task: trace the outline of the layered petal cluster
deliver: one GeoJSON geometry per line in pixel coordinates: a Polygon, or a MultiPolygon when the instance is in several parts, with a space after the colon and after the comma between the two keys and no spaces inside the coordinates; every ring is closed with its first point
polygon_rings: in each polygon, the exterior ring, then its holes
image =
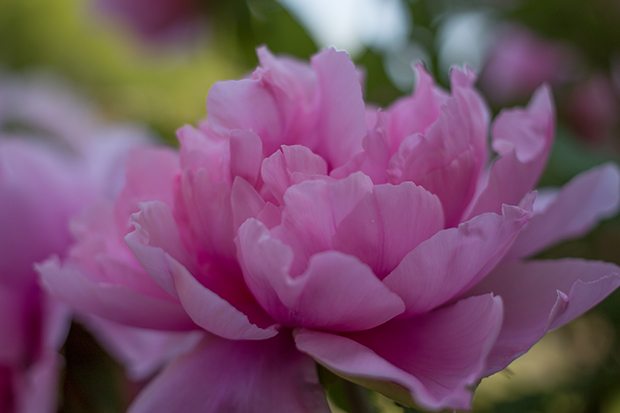
{"type": "Polygon", "coordinates": [[[620,186],[619,169],[609,164],[577,177],[562,189],[545,191],[539,198],[534,189],[545,165],[554,136],[554,111],[548,87],[539,87],[527,107],[502,111],[491,124],[486,104],[472,86],[476,77],[469,69],[452,69],[450,93],[438,87],[420,64],[415,69],[419,80],[414,93],[379,111],[365,107],[358,73],[346,53],[326,50],[314,56],[309,65],[272,55],[264,48],[258,51],[261,66],[247,79],[217,83],[207,99],[208,119],[197,128],[183,127],[179,132],[180,149],[136,149],[128,159],[125,186],[113,204],[99,204],[74,223],[75,242],[66,259],[48,261],[38,268],[48,290],[81,309],[115,321],[143,328],[204,331],[200,344],[171,363],[132,404],[133,411],[329,412],[314,366],[314,360],[339,375],[408,404],[431,410],[470,408],[473,386],[482,378],[500,370],[529,349],[547,330],[563,325],[599,302],[620,284],[620,269],[611,264],[570,259],[555,261],[524,261],[529,256],[555,243],[581,235],[618,210],[620,186]],[[487,147],[490,127],[493,153],[487,147]]]}
{"type": "MultiPolygon", "coordinates": [[[[9,413],[46,412],[56,411],[58,373],[64,361],[57,352],[64,342],[72,315],[66,306],[51,298],[40,288],[34,265],[52,254],[63,257],[72,240],[68,221],[87,207],[113,195],[124,179],[122,171],[128,148],[143,141],[143,136],[132,129],[108,128],[95,123],[92,114],[67,94],[38,81],[1,78],[0,84],[0,411],[9,413]]],[[[162,365],[170,349],[155,350],[150,344],[146,347],[152,353],[123,361],[139,375],[162,365]]],[[[122,342],[113,335],[115,326],[105,325],[99,331],[112,348],[122,342]]],[[[136,336],[138,332],[128,331],[123,338],[136,336]]],[[[118,351],[120,359],[127,352],[118,351]]]]}

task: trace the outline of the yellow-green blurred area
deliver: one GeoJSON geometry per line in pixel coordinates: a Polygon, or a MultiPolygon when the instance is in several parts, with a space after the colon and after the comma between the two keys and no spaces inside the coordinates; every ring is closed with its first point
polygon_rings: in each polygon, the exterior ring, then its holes
{"type": "Polygon", "coordinates": [[[99,15],[92,4],[79,0],[1,0],[0,5],[0,68],[15,72],[49,71],[60,77],[68,78],[98,102],[105,116],[110,119],[146,122],[157,130],[170,142],[174,141],[173,132],[185,123],[193,123],[206,116],[205,101],[210,86],[216,81],[241,76],[243,69],[229,59],[224,59],[215,49],[193,45],[180,50],[169,48],[159,53],[154,49],[146,49],[128,30],[99,15]]]}
{"type": "MultiPolygon", "coordinates": [[[[88,0],[0,0],[0,73],[28,76],[42,72],[69,83],[96,104],[104,121],[145,123],[168,144],[175,144],[175,131],[185,124],[195,124],[206,115],[205,101],[210,87],[215,81],[239,78],[249,72],[256,63],[253,50],[257,45],[265,44],[277,53],[285,52],[305,59],[318,48],[296,19],[274,0],[214,0],[213,15],[204,34],[187,44],[145,44],[128,28],[104,16],[88,0]]],[[[477,389],[473,411],[482,413],[553,412],[584,413],[620,413],[620,294],[616,292],[595,309],[566,326],[549,334],[529,352],[504,371],[482,381],[477,389]]],[[[584,54],[591,70],[607,70],[614,53],[620,56],[620,2],[612,0],[574,1],[551,0],[511,1],[511,7],[491,1],[403,0],[414,22],[408,39],[427,49],[429,69],[445,83],[446,76],[439,74],[438,53],[441,22],[450,14],[466,12],[471,8],[488,12],[496,18],[515,18],[544,35],[570,42],[584,54]]],[[[74,324],[63,352],[67,364],[61,380],[59,411],[66,413],[83,412],[122,412],[144,383],[131,383],[124,376],[122,370],[79,325],[74,324]]],[[[606,161],[617,161],[620,136],[615,136],[615,144],[602,147],[591,146],[579,139],[560,118],[557,137],[548,168],[541,182],[545,185],[561,185],[580,172],[606,161]]],[[[542,258],[579,257],[620,263],[620,217],[604,223],[583,239],[564,243],[542,254],[542,258]]],[[[368,47],[355,58],[366,70],[366,95],[369,101],[385,105],[404,92],[396,87],[386,74],[382,51],[368,47]]],[[[413,412],[417,410],[400,407],[384,397],[374,393],[369,396],[376,406],[376,412],[413,412]]],[[[330,394],[333,412],[351,410],[341,401],[342,389],[335,388],[330,394]]]]}

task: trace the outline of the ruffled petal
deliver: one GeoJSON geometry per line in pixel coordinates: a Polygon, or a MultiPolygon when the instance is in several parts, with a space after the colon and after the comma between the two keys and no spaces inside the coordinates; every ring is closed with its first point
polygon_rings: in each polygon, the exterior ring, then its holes
{"type": "Polygon", "coordinates": [[[144,295],[123,285],[96,281],[91,277],[87,276],[85,270],[70,261],[61,267],[60,261],[56,256],[40,264],[36,264],[36,268],[40,275],[42,286],[51,294],[69,304],[80,311],[89,312],[120,323],[143,328],[177,331],[191,330],[197,328],[178,302],[174,302],[172,297],[166,300],[144,295]]]}
{"type": "Polygon", "coordinates": [[[356,256],[363,262],[369,265],[381,280],[394,269],[409,252],[443,228],[443,209],[437,197],[424,189],[410,182],[405,182],[397,186],[389,185],[374,186],[372,194],[367,194],[343,220],[338,227],[332,241],[333,248],[342,252],[356,256]]]}
{"type": "Polygon", "coordinates": [[[501,296],[504,303],[504,320],[500,333],[487,361],[486,375],[494,373],[504,368],[513,360],[524,353],[550,329],[558,327],[580,315],[598,303],[620,285],[620,268],[612,264],[578,259],[523,262],[513,262],[499,266],[470,291],[466,295],[475,295],[488,292],[501,296]]]}
{"type": "Polygon", "coordinates": [[[408,405],[415,404],[425,409],[438,410],[443,408],[469,409],[473,394],[470,389],[481,377],[486,357],[500,329],[502,320],[502,306],[500,298],[488,294],[459,301],[455,304],[420,316],[402,320],[394,320],[372,330],[351,333],[341,336],[328,333],[303,329],[295,337],[298,349],[309,354],[326,367],[345,378],[381,392],[408,405]]]}
{"type": "Polygon", "coordinates": [[[502,111],[495,120],[492,127],[493,149],[499,154],[499,158],[494,162],[486,178],[486,182],[481,180],[477,195],[466,214],[470,218],[485,212],[499,212],[502,204],[516,205],[530,191],[535,187],[546,163],[553,141],[555,122],[555,114],[550,89],[546,86],[537,89],[526,109],[514,109],[502,111]]]}
{"type": "Polygon", "coordinates": [[[376,277],[368,267],[355,258],[335,251],[328,251],[311,256],[307,270],[302,274],[293,278],[288,273],[291,261],[290,248],[270,236],[266,226],[255,220],[248,220],[239,230],[239,253],[247,283],[261,304],[277,319],[290,326],[301,326],[339,331],[351,331],[371,328],[383,323],[404,311],[404,305],[398,296],[387,289],[376,277]]]}
{"type": "Polygon", "coordinates": [[[454,228],[443,230],[421,244],[407,255],[396,269],[384,279],[384,283],[404,300],[407,307],[405,315],[421,314],[451,300],[468,289],[489,273],[502,258],[522,228],[531,217],[531,212],[512,206],[505,205],[501,216],[491,213],[481,215],[454,228]]]}
{"type": "Polygon", "coordinates": [[[597,168],[594,168],[577,176],[567,184],[556,194],[551,199],[547,199],[540,213],[535,213],[530,222],[521,232],[508,253],[506,258],[517,258],[531,256],[555,244],[565,240],[579,237],[587,233],[603,219],[611,217],[617,213],[620,203],[620,172],[615,164],[608,164],[597,168]]]}

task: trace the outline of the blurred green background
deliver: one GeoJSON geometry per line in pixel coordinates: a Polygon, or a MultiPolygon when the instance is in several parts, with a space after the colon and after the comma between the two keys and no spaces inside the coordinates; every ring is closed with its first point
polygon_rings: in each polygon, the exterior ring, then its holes
{"type": "MultiPolygon", "coordinates": [[[[147,125],[162,141],[175,146],[175,130],[187,123],[194,124],[206,116],[205,101],[210,87],[215,81],[243,77],[257,65],[254,49],[264,43],[275,53],[285,53],[306,59],[321,47],[342,42],[366,74],[366,99],[383,106],[411,90],[413,79],[409,64],[412,59],[422,59],[441,84],[446,84],[449,64],[467,62],[480,71],[484,65],[484,57],[494,38],[494,29],[507,22],[523,24],[545,39],[566,44],[580,56],[578,76],[554,88],[559,117],[556,143],[541,185],[561,185],[580,172],[606,161],[617,161],[620,138],[617,112],[603,140],[586,139],[571,123],[571,113],[564,108],[572,90],[592,73],[599,73],[616,82],[615,100],[618,104],[620,76],[620,0],[527,0],[521,1],[377,0],[374,7],[393,7],[391,19],[401,25],[381,39],[381,20],[369,34],[366,19],[350,25],[356,31],[343,41],[317,29],[291,1],[279,3],[274,0],[214,0],[201,2],[199,10],[206,14],[205,25],[198,35],[181,42],[147,42],[122,22],[100,12],[94,3],[87,0],[0,0],[0,76],[50,76],[70,85],[97,105],[103,121],[134,122],[147,125]],[[454,52],[453,39],[469,39],[454,52]]],[[[592,312],[544,338],[534,349],[501,373],[482,381],[476,393],[474,412],[620,412],[620,293],[616,292],[592,312]]],[[[122,412],[144,383],[132,383],[126,379],[121,369],[78,324],[74,324],[63,352],[67,364],[63,373],[59,412],[122,412]]],[[[545,257],[575,256],[620,263],[620,218],[615,218],[604,223],[582,240],[564,243],[541,255],[545,257]]],[[[335,23],[373,2],[345,2],[350,8],[330,12],[335,23]]],[[[334,411],[347,408],[340,383],[329,389],[334,411]]],[[[404,410],[379,395],[373,395],[378,411],[399,412],[404,410]]],[[[500,109],[491,100],[491,107],[495,114],[500,109]]]]}

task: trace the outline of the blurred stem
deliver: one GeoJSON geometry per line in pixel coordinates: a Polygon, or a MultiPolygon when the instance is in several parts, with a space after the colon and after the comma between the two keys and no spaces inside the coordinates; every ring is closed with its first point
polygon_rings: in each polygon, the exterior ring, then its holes
{"type": "Polygon", "coordinates": [[[344,392],[348,401],[349,409],[351,413],[375,413],[375,412],[369,398],[369,392],[364,388],[358,385],[347,380],[343,380],[344,392]]]}

